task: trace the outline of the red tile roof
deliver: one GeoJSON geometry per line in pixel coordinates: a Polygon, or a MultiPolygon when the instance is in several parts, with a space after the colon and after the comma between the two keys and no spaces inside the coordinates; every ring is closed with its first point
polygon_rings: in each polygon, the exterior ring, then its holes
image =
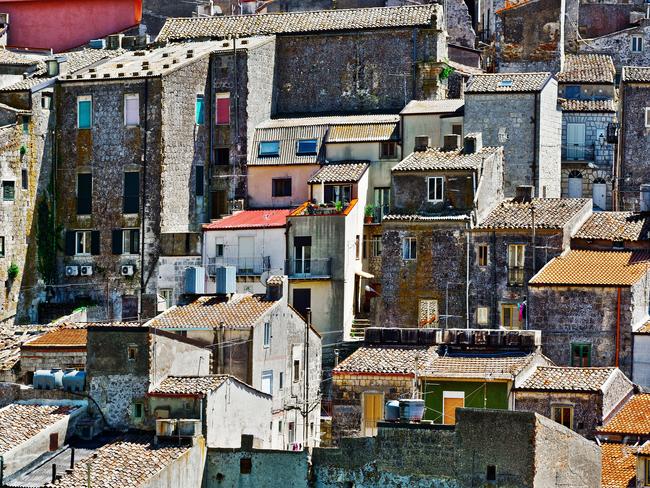
{"type": "Polygon", "coordinates": [[[650,394],[637,394],[630,399],[605,425],[597,428],[598,431],[604,433],[611,433],[627,435],[650,435],[650,394]]]}
{"type": "Polygon", "coordinates": [[[636,470],[636,463],[635,448],[621,444],[606,444],[601,445],[602,467],[601,488],[631,488],[635,486],[636,470]]]}
{"type": "Polygon", "coordinates": [[[64,328],[55,330],[29,341],[22,346],[23,348],[38,347],[80,347],[85,348],[87,341],[87,330],[84,328],[73,329],[64,328]]]}
{"type": "Polygon", "coordinates": [[[247,210],[238,212],[232,215],[203,226],[203,230],[228,230],[241,229],[264,228],[280,228],[286,226],[286,217],[294,210],[290,209],[273,209],[269,210],[247,210]]]}

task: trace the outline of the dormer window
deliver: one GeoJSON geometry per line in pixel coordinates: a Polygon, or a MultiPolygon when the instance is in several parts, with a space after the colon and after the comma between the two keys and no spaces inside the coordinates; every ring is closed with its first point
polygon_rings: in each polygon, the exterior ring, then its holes
{"type": "Polygon", "coordinates": [[[297,149],[296,151],[297,155],[317,155],[317,139],[302,139],[297,142],[297,149]]]}
{"type": "Polygon", "coordinates": [[[279,141],[264,141],[259,143],[259,156],[264,157],[277,157],[279,154],[279,141]]]}
{"type": "Polygon", "coordinates": [[[502,87],[504,88],[509,87],[507,88],[512,87],[513,83],[513,81],[509,79],[505,79],[498,82],[498,87],[502,87]]]}

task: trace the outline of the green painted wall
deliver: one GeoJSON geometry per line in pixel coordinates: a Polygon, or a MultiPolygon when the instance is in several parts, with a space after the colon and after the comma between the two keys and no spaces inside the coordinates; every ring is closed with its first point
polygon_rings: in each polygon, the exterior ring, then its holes
{"type": "Polygon", "coordinates": [[[465,398],[465,407],[472,408],[508,409],[508,383],[504,382],[452,381],[430,381],[424,380],[423,389],[426,408],[424,418],[435,423],[442,423],[443,399],[443,391],[463,391],[465,398]]]}

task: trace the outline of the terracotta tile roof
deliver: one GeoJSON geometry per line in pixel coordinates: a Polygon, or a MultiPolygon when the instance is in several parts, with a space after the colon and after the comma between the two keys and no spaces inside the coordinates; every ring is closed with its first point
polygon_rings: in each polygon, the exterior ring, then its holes
{"type": "Polygon", "coordinates": [[[411,27],[434,27],[439,8],[434,5],[418,5],[412,6],[348,9],[233,16],[217,16],[206,18],[171,18],[167,20],[158,36],[156,41],[162,41],[204,38],[223,38],[234,35],[242,36],[318,32],[388,28],[411,27]]]}
{"type": "Polygon", "coordinates": [[[507,73],[483,74],[472,76],[469,81],[465,93],[501,93],[524,92],[536,92],[541,90],[552,76],[550,72],[533,72],[529,73],[507,73]]]}
{"type": "Polygon", "coordinates": [[[420,370],[419,375],[423,377],[426,376],[434,378],[453,378],[490,379],[512,379],[528,366],[536,356],[534,353],[524,356],[486,357],[474,356],[470,357],[454,356],[442,356],[436,357],[427,365],[420,370]]]}
{"type": "Polygon", "coordinates": [[[534,208],[535,227],[541,229],[562,229],[567,223],[587,206],[592,204],[590,199],[581,199],[568,198],[558,199],[534,198],[529,202],[522,202],[514,198],[504,200],[494,209],[488,215],[478,226],[479,229],[532,229],[532,217],[531,208],[534,208]]]}
{"type": "Polygon", "coordinates": [[[269,277],[267,281],[267,285],[282,285],[284,280],[284,278],[280,275],[274,275],[269,277]]]}
{"type": "Polygon", "coordinates": [[[637,454],[638,455],[650,456],[650,441],[647,441],[638,449],[637,454]]]}
{"type": "Polygon", "coordinates": [[[571,250],[565,254],[557,257],[548,263],[530,280],[529,285],[611,286],[630,286],[638,282],[647,272],[650,253],[643,251],[607,251],[571,250]]]}
{"type": "Polygon", "coordinates": [[[595,212],[591,216],[578,231],[573,237],[583,239],[598,239],[616,241],[633,241],[650,240],[650,213],[620,212],[595,212]]]}
{"type": "Polygon", "coordinates": [[[400,113],[400,115],[426,114],[451,113],[457,112],[464,107],[464,99],[443,99],[441,100],[411,100],[400,113]]]}
{"type": "Polygon", "coordinates": [[[636,334],[650,334],[650,321],[648,321],[635,331],[633,332],[636,334]]]}
{"type": "Polygon", "coordinates": [[[87,330],[84,328],[62,328],[47,333],[37,338],[31,340],[23,344],[22,348],[37,347],[86,347],[87,339],[87,330]]]}
{"type": "Polygon", "coordinates": [[[362,374],[366,373],[379,374],[400,374],[413,375],[415,371],[416,358],[419,366],[424,364],[434,352],[425,346],[399,346],[381,345],[379,346],[363,346],[358,349],[342,362],[334,369],[334,373],[358,373],[362,374]]]}
{"type": "Polygon", "coordinates": [[[354,183],[358,182],[369,167],[369,162],[364,161],[362,162],[355,162],[343,163],[337,162],[333,163],[329,163],[321,167],[308,181],[309,184],[320,183],[354,183]]]}
{"type": "Polygon", "coordinates": [[[621,78],[623,82],[650,82],[650,67],[639,67],[625,66],[622,70],[622,76],[621,78]]]}
{"type": "Polygon", "coordinates": [[[149,326],[163,328],[210,328],[217,327],[223,324],[227,328],[246,328],[251,327],[278,302],[265,300],[262,295],[247,295],[239,296],[235,295],[228,302],[219,297],[204,296],[187,305],[173,307],[150,321],[149,326]]]}
{"type": "Polygon", "coordinates": [[[0,371],[8,371],[15,367],[20,358],[20,351],[21,345],[30,340],[56,328],[48,325],[15,325],[13,326],[0,327],[0,371]]]}
{"type": "Polygon", "coordinates": [[[522,384],[516,389],[521,390],[553,390],[576,391],[587,391],[596,392],[601,391],[604,384],[617,370],[617,368],[599,368],[548,366],[539,366],[531,376],[522,384]]]}
{"type": "Polygon", "coordinates": [[[621,409],[605,424],[597,428],[597,431],[604,433],[615,433],[625,435],[650,435],[650,394],[638,394],[629,399],[621,409]]]}
{"type": "Polygon", "coordinates": [[[210,223],[203,226],[203,230],[231,230],[242,229],[265,228],[281,228],[286,226],[286,218],[294,209],[270,209],[268,210],[244,210],[210,223]]]}
{"type": "Polygon", "coordinates": [[[91,464],[91,485],[97,488],[132,487],[143,486],[157,474],[188,451],[191,447],[185,446],[178,446],[161,443],[154,445],[152,436],[128,434],[114,442],[103,446],[94,451],[93,455],[76,463],[74,470],[52,485],[58,488],[76,488],[87,486],[88,472],[87,464],[91,464]]]}
{"type": "Polygon", "coordinates": [[[392,168],[393,172],[435,171],[444,170],[476,170],[480,168],[484,159],[494,154],[501,152],[502,148],[483,147],[480,151],[470,154],[466,154],[461,150],[444,151],[439,148],[429,148],[424,151],[417,151],[412,153],[399,163],[392,168]]]}
{"type": "Polygon", "coordinates": [[[0,409],[0,455],[18,446],[37,434],[44,429],[64,418],[79,407],[54,405],[35,405],[12,404],[0,409]]]}
{"type": "Polygon", "coordinates": [[[389,214],[382,219],[382,222],[419,222],[442,221],[467,221],[471,219],[468,212],[453,214],[451,213],[447,214],[443,213],[439,215],[429,215],[407,214],[389,214]]]}
{"type": "Polygon", "coordinates": [[[361,142],[391,141],[397,141],[399,138],[399,117],[395,115],[395,121],[382,123],[354,124],[333,125],[330,129],[327,138],[327,142],[332,143],[361,142]]]}
{"type": "Polygon", "coordinates": [[[561,108],[564,112],[616,112],[616,107],[613,99],[603,100],[585,100],[563,99],[559,99],[561,108]]]}
{"type": "Polygon", "coordinates": [[[614,444],[604,443],[601,447],[602,467],[601,486],[603,488],[633,488],[636,484],[636,464],[635,448],[622,444],[614,444]]]}
{"type": "Polygon", "coordinates": [[[44,54],[39,54],[27,52],[13,51],[2,47],[0,50],[0,65],[29,66],[37,64],[43,61],[47,56],[44,54]]]}
{"type": "Polygon", "coordinates": [[[194,396],[199,395],[203,395],[220,387],[230,376],[225,374],[219,375],[197,376],[168,376],[155,388],[148,393],[151,395],[189,395],[194,396]]]}
{"type": "Polygon", "coordinates": [[[564,69],[557,75],[558,82],[565,83],[595,83],[614,84],[615,68],[611,56],[602,54],[567,54],[565,57],[564,69]]]}

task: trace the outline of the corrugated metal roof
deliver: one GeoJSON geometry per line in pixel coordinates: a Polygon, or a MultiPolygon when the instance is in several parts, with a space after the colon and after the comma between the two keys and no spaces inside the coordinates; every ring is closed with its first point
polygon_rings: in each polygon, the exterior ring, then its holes
{"type": "Polygon", "coordinates": [[[327,142],[332,143],[359,142],[394,141],[399,139],[398,122],[384,123],[353,124],[333,125],[330,130],[327,138],[327,142]]]}
{"type": "Polygon", "coordinates": [[[443,99],[441,100],[411,100],[400,113],[400,115],[426,114],[449,113],[453,113],[464,107],[464,99],[443,99]]]}
{"type": "Polygon", "coordinates": [[[203,230],[227,230],[240,229],[261,228],[286,227],[286,218],[294,209],[271,209],[269,210],[247,210],[239,212],[203,226],[203,230]]]}
{"type": "Polygon", "coordinates": [[[314,126],[299,126],[275,128],[256,128],[254,137],[251,155],[248,162],[248,166],[321,164],[325,162],[325,152],[323,147],[323,143],[329,127],[326,125],[316,125],[314,126]],[[306,155],[297,155],[297,144],[299,140],[306,140],[309,139],[316,139],[316,154],[306,155]],[[279,144],[279,149],[278,156],[259,156],[259,147],[261,142],[270,142],[276,140],[279,144]]]}
{"type": "Polygon", "coordinates": [[[279,128],[305,126],[331,125],[366,124],[399,123],[399,115],[395,114],[363,114],[361,115],[339,115],[313,116],[289,118],[273,119],[269,119],[259,124],[256,128],[279,128]]]}

